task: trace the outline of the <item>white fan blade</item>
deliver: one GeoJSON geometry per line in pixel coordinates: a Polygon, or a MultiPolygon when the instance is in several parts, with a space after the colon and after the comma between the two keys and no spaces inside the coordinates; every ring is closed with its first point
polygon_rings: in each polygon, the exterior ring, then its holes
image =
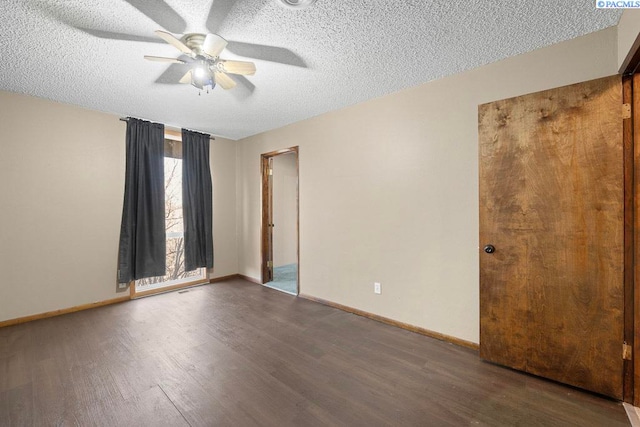
{"type": "Polygon", "coordinates": [[[186,84],[190,84],[192,81],[192,70],[190,70],[180,79],[179,83],[186,84]]]}
{"type": "Polygon", "coordinates": [[[246,75],[254,75],[256,71],[255,63],[251,62],[240,61],[226,60],[222,60],[217,63],[221,65],[222,71],[233,74],[246,75]]]}
{"type": "Polygon", "coordinates": [[[170,33],[159,30],[155,31],[158,36],[184,53],[192,56],[194,55],[191,49],[170,33]]]}
{"type": "Polygon", "coordinates": [[[228,42],[223,38],[215,34],[207,34],[203,43],[202,48],[203,52],[209,56],[213,58],[217,58],[227,45],[228,42]]]}
{"type": "Polygon", "coordinates": [[[216,72],[214,73],[215,83],[221,87],[226,90],[234,88],[236,86],[236,82],[230,77],[229,76],[222,72],[216,72]]]}
{"type": "Polygon", "coordinates": [[[145,54],[144,59],[151,61],[162,62],[174,63],[181,64],[185,64],[186,62],[180,59],[175,58],[171,58],[152,56],[146,55],[145,54]]]}

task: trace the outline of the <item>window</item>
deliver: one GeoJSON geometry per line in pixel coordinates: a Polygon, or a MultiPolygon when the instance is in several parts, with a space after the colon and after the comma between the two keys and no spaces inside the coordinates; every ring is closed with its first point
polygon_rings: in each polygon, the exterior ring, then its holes
{"type": "Polygon", "coordinates": [[[166,260],[166,274],[161,276],[135,280],[134,295],[139,296],[163,291],[205,282],[207,281],[206,269],[202,268],[190,271],[185,271],[183,214],[182,205],[182,142],[173,140],[165,139],[164,177],[165,197],[166,260]]]}

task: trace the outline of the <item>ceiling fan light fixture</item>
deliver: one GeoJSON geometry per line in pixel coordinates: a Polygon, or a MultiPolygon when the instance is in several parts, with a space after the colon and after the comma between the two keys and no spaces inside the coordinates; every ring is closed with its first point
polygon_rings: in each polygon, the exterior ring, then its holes
{"type": "Polygon", "coordinates": [[[192,79],[191,85],[201,90],[207,89],[207,93],[215,88],[216,84],[214,80],[212,75],[208,75],[206,74],[200,77],[197,76],[195,72],[192,79]]]}
{"type": "Polygon", "coordinates": [[[205,67],[203,65],[199,65],[201,66],[197,66],[194,70],[194,73],[195,77],[199,79],[203,79],[205,77],[206,73],[205,67]]]}
{"type": "Polygon", "coordinates": [[[295,9],[302,9],[307,8],[314,4],[317,0],[277,0],[278,3],[285,6],[285,7],[295,9]]]}

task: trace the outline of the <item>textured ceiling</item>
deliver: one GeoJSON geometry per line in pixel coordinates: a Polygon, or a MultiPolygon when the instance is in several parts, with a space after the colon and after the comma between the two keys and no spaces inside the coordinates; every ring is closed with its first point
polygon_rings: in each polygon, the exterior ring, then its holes
{"type": "Polygon", "coordinates": [[[439,0],[318,0],[314,6],[301,10],[287,9],[273,0],[0,0],[0,88],[117,114],[145,118],[178,127],[186,127],[235,140],[392,92],[615,25],[621,11],[595,9],[593,0],[547,1],[479,0],[461,1],[439,0]],[[214,32],[231,41],[222,58],[254,60],[258,70],[255,76],[235,78],[239,85],[228,92],[216,87],[212,93],[198,96],[198,89],[176,83],[184,73],[182,66],[144,61],[143,55],[178,57],[178,51],[153,35],[158,28],[179,35],[190,32],[214,32]]]}

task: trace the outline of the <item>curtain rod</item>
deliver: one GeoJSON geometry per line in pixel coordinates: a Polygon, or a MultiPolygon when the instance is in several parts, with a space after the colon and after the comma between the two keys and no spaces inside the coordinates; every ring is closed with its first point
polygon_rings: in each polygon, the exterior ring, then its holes
{"type": "MultiPolygon", "coordinates": [[[[130,117],[120,117],[119,120],[122,121],[127,122],[129,118],[130,117]]],[[[186,129],[192,131],[204,134],[206,134],[206,133],[198,131],[190,130],[192,129],[186,129]]],[[[209,137],[211,140],[215,140],[215,138],[213,136],[209,135],[209,137]]],[[[143,118],[142,120],[144,120],[143,118]]],[[[177,132],[176,130],[175,132],[177,132]]]]}

